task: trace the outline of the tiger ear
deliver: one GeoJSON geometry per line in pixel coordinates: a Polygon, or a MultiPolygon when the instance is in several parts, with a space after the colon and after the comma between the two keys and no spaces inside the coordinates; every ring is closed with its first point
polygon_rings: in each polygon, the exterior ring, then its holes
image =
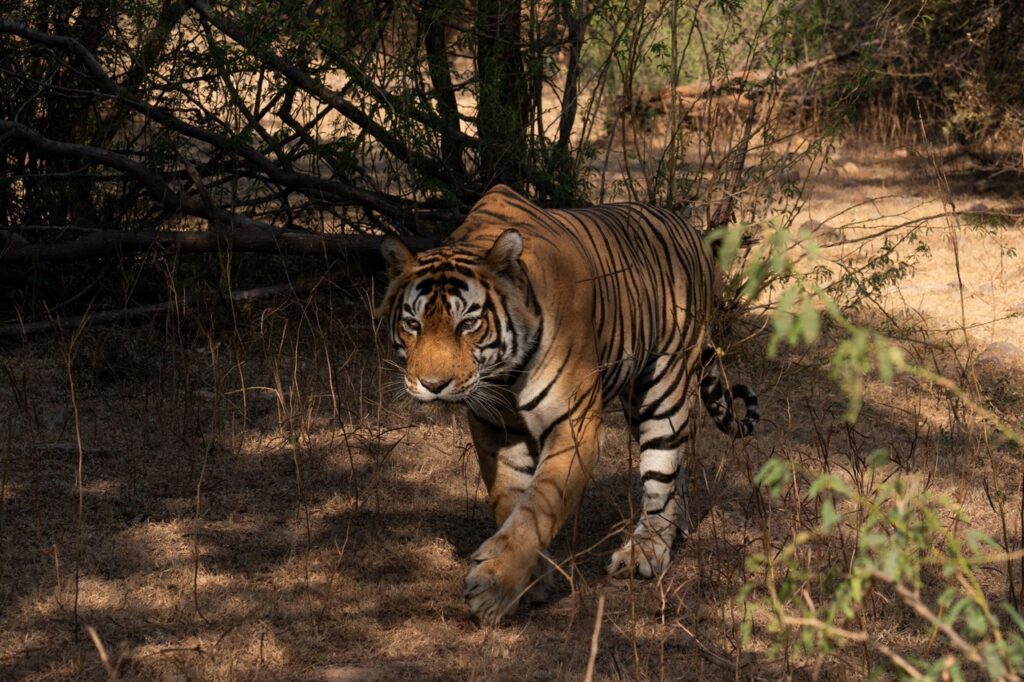
{"type": "Polygon", "coordinates": [[[380,248],[381,254],[385,262],[387,271],[389,278],[393,278],[397,276],[407,269],[413,260],[413,255],[406,245],[398,239],[394,237],[388,236],[382,240],[380,248]]]}
{"type": "Polygon", "coordinates": [[[516,229],[507,229],[497,238],[486,256],[486,260],[495,272],[510,272],[518,269],[518,263],[523,251],[523,238],[516,229]]]}

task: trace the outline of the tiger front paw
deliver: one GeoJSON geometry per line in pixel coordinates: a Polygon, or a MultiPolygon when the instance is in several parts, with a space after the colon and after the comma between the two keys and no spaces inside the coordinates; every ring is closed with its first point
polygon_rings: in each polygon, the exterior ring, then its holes
{"type": "Polygon", "coordinates": [[[657,534],[638,533],[624,543],[622,547],[613,554],[607,568],[608,575],[625,577],[629,575],[635,575],[647,579],[663,574],[668,568],[670,561],[670,544],[666,542],[657,534]]]}
{"type": "Polygon", "coordinates": [[[528,554],[514,551],[503,538],[496,536],[483,543],[471,558],[476,564],[466,577],[464,595],[472,614],[483,625],[496,626],[504,616],[512,612],[527,592],[531,582],[531,572],[534,567],[536,553],[528,554]]]}

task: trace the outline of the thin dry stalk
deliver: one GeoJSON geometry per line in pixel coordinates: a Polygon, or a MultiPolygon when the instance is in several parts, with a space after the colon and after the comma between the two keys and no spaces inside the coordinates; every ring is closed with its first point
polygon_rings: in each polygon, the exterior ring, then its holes
{"type": "Polygon", "coordinates": [[[605,597],[602,593],[598,598],[597,608],[595,618],[595,622],[591,637],[590,650],[586,671],[584,677],[584,682],[592,682],[598,653],[600,635],[605,604],[605,597]]]}
{"type": "Polygon", "coordinates": [[[102,640],[95,629],[91,626],[86,626],[86,630],[99,655],[101,663],[107,675],[110,682],[116,682],[119,677],[119,669],[125,657],[125,652],[122,651],[118,656],[115,661],[111,662],[109,654],[102,640]]]}
{"type": "Polygon", "coordinates": [[[76,453],[75,478],[77,497],[77,507],[75,533],[75,555],[73,613],[76,640],[78,636],[81,563],[84,546],[83,536],[84,530],[84,452],[82,444],[81,425],[73,368],[77,347],[85,322],[85,318],[75,327],[70,338],[62,344],[64,361],[75,431],[75,449],[76,453]]]}

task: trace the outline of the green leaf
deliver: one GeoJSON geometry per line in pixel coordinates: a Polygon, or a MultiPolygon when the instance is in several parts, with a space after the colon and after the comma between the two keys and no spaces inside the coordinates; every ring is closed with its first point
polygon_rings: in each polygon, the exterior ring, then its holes
{"type": "Polygon", "coordinates": [[[884,448],[879,448],[872,451],[867,458],[867,463],[870,468],[879,468],[889,463],[890,461],[888,450],[884,448]]]}
{"type": "Polygon", "coordinates": [[[771,495],[776,498],[780,496],[783,483],[789,478],[790,466],[787,461],[777,458],[771,458],[765,462],[755,477],[755,483],[767,487],[771,495]]]}
{"type": "Polygon", "coordinates": [[[796,325],[797,319],[793,312],[799,295],[798,287],[790,287],[783,291],[776,305],[776,310],[772,316],[773,333],[769,343],[767,352],[770,357],[774,357],[781,342],[785,341],[792,345],[798,332],[796,325]]]}
{"type": "Polygon", "coordinates": [[[883,381],[888,382],[892,381],[896,372],[902,370],[905,365],[903,353],[900,348],[891,344],[885,343],[878,346],[876,357],[876,361],[878,366],[879,376],[883,381]]]}
{"type": "Polygon", "coordinates": [[[752,636],[753,623],[749,619],[745,619],[740,624],[740,634],[741,640],[744,646],[745,647],[749,646],[752,636]]]}
{"type": "Polygon", "coordinates": [[[830,533],[835,526],[841,522],[842,516],[836,510],[834,503],[830,498],[826,498],[823,503],[821,508],[822,528],[825,533],[830,533]]]}
{"type": "Polygon", "coordinates": [[[825,490],[836,492],[847,497],[852,497],[852,492],[842,480],[836,476],[831,474],[821,474],[812,482],[806,494],[806,498],[810,499],[818,495],[825,490]]]}
{"type": "Polygon", "coordinates": [[[740,222],[730,224],[712,231],[705,237],[705,241],[710,244],[718,242],[718,261],[722,270],[728,272],[738,253],[740,244],[749,224],[740,222]]]}
{"type": "Polygon", "coordinates": [[[1006,679],[1007,674],[1007,670],[995,644],[986,644],[981,647],[982,654],[988,673],[990,679],[997,680],[1006,679]]]}
{"type": "Polygon", "coordinates": [[[886,534],[875,532],[867,532],[862,535],[861,542],[862,547],[869,549],[878,549],[887,546],[890,542],[890,536],[886,534]]]}
{"type": "Polygon", "coordinates": [[[969,602],[964,609],[964,622],[966,631],[971,637],[976,639],[985,635],[988,630],[988,622],[983,612],[979,606],[973,602],[969,602]]]}
{"type": "Polygon", "coordinates": [[[815,306],[813,300],[807,298],[799,315],[799,328],[804,341],[808,345],[814,343],[817,339],[820,333],[820,321],[819,312],[815,306]]]}
{"type": "Polygon", "coordinates": [[[956,587],[951,586],[946,588],[938,598],[936,603],[944,610],[948,610],[954,602],[954,600],[958,592],[956,587]]]}
{"type": "Polygon", "coordinates": [[[901,569],[904,562],[904,555],[905,549],[900,546],[890,546],[888,550],[884,552],[882,559],[880,572],[890,581],[896,581],[900,579],[902,573],[901,569]]]}

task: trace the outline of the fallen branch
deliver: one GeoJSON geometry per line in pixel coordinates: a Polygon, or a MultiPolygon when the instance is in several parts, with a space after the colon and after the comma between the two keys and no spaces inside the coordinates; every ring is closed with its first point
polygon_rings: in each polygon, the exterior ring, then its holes
{"type": "Polygon", "coordinates": [[[702,80],[648,94],[640,94],[636,100],[637,104],[649,106],[657,105],[675,95],[683,99],[697,100],[708,97],[716,97],[729,94],[738,96],[738,104],[750,107],[752,103],[745,95],[753,90],[761,90],[773,83],[796,78],[811,73],[824,66],[846,60],[859,54],[863,49],[880,44],[880,40],[874,40],[857,47],[834,53],[793,66],[781,71],[767,70],[748,71],[727,74],[723,78],[702,80]]]}
{"type": "Polygon", "coordinates": [[[605,603],[605,596],[602,594],[598,597],[597,610],[594,627],[592,632],[590,650],[586,671],[584,677],[584,682],[591,682],[593,679],[597,655],[605,603]]]}
{"type": "MultiPolygon", "coordinates": [[[[174,231],[146,233],[106,230],[93,232],[73,240],[44,244],[29,244],[13,241],[5,248],[0,248],[0,264],[25,264],[39,262],[63,263],[112,255],[162,251],[182,253],[214,253],[222,251],[318,256],[341,259],[362,270],[372,272],[384,268],[379,251],[381,237],[356,237],[340,235],[321,235],[302,231],[282,230],[261,226],[221,233],[206,231],[174,231]]],[[[439,245],[439,240],[427,238],[406,239],[408,246],[415,251],[439,245]]],[[[10,228],[0,228],[0,234],[14,231],[10,228]]]]}
{"type": "Polygon", "coordinates": [[[217,299],[167,301],[159,303],[128,308],[88,313],[72,317],[0,325],[0,338],[20,337],[24,339],[31,334],[50,332],[66,329],[77,329],[86,325],[135,320],[174,310],[183,311],[199,303],[219,304],[251,302],[284,295],[302,295],[310,293],[319,285],[327,280],[321,277],[300,280],[290,283],[234,291],[217,299]]]}

